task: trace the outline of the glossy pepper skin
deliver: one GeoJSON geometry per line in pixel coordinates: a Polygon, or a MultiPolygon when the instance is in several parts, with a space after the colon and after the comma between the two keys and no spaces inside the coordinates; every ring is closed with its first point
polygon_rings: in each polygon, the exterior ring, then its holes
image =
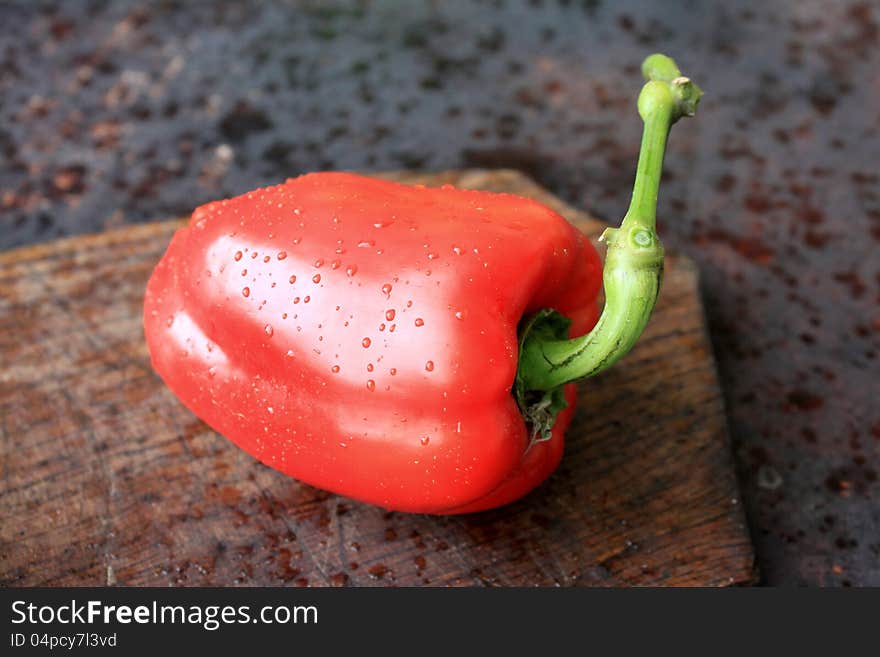
{"type": "Polygon", "coordinates": [[[602,283],[601,262],[590,242],[557,213],[535,201],[511,195],[457,189],[413,187],[346,173],[315,173],[196,209],[187,227],[178,231],[148,283],[143,322],[154,368],[183,403],[210,426],[262,462],[308,484],[394,510],[443,514],[469,512],[495,507],[519,498],[543,481],[557,465],[574,406],[574,385],[565,385],[566,408],[559,413],[549,440],[534,441],[511,392],[518,366],[518,325],[525,315],[550,307],[572,319],[571,335],[586,333],[598,319],[597,295],[602,283]]]}

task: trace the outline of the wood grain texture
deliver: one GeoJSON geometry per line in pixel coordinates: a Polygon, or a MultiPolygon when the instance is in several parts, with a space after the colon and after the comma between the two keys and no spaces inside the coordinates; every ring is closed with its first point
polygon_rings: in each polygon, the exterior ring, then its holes
{"type": "MultiPolygon", "coordinates": [[[[182,406],[151,370],[141,327],[142,295],[149,275],[179,223],[167,221],[31,247],[0,254],[0,582],[5,585],[629,585],[720,585],[752,583],[756,576],[752,550],[739,500],[712,353],[705,331],[695,268],[685,259],[670,256],[660,303],[645,335],[632,354],[606,374],[581,384],[578,413],[567,435],[566,455],[556,474],[523,500],[498,510],[458,518],[390,513],[303,485],[263,466],[207,427],[182,406]]],[[[593,237],[603,224],[564,204],[516,172],[471,170],[427,175],[386,174],[401,181],[436,185],[443,183],[530,195],[555,208],[593,237]]]]}

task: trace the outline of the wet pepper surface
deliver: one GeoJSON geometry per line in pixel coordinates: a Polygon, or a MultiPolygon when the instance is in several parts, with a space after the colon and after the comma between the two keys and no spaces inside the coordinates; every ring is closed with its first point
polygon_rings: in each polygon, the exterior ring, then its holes
{"type": "Polygon", "coordinates": [[[438,169],[467,166],[522,168],[561,197],[615,223],[627,206],[641,129],[630,103],[641,84],[638,64],[650,50],[672,54],[706,90],[699,119],[672,140],[658,213],[666,247],[686,253],[698,261],[744,493],[764,580],[769,584],[880,585],[880,417],[877,376],[880,339],[880,183],[876,165],[880,110],[880,10],[866,2],[737,3],[737,8],[575,0],[564,2],[368,5],[326,12],[232,1],[220,7],[166,5],[146,10],[124,3],[5,3],[0,10],[0,245],[5,248],[131,223],[188,214],[196,205],[317,169],[438,169]]]}

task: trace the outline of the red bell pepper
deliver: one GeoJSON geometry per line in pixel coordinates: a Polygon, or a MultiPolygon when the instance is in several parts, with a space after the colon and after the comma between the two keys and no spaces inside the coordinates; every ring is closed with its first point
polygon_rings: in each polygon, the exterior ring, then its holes
{"type": "Polygon", "coordinates": [[[542,482],[558,464],[575,403],[574,380],[603,370],[631,348],[648,319],[659,289],[663,253],[654,229],[654,210],[666,136],[677,117],[692,113],[701,92],[666,58],[657,54],[645,61],[646,84],[638,104],[646,125],[632,205],[620,228],[605,233],[609,248],[604,274],[606,308],[597,322],[602,267],[594,247],[557,213],[534,201],[510,195],[456,189],[412,187],[346,173],[317,173],[197,208],[187,227],[178,231],[153,274],[145,297],[144,326],[154,368],[189,409],[263,463],[310,484],[394,510],[455,514],[490,508],[515,500],[542,482]]]}

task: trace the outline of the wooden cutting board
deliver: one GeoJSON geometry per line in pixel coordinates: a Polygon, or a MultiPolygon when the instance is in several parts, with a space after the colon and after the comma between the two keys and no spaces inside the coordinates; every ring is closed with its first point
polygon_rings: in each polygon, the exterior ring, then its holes
{"type": "MultiPolygon", "coordinates": [[[[184,408],[151,370],[141,327],[142,296],[147,279],[180,221],[137,226],[0,253],[0,584],[6,585],[709,585],[750,584],[756,577],[753,554],[737,490],[722,401],[698,292],[697,272],[688,260],[670,255],[661,300],[644,337],[630,355],[610,371],[580,385],[579,405],[560,468],[544,485],[518,502],[497,510],[457,518],[391,513],[303,485],[263,466],[218,435],[184,408]]],[[[385,176],[410,183],[456,185],[532,196],[551,206],[595,238],[604,225],[566,205],[517,172],[470,170],[426,175],[398,173],[385,176]]]]}

